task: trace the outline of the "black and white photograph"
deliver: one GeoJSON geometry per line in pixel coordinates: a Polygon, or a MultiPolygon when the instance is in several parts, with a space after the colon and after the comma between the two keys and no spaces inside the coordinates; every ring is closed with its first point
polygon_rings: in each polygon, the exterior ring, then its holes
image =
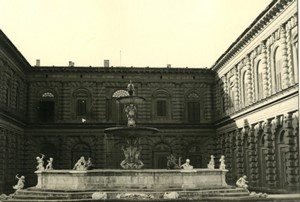
{"type": "Polygon", "coordinates": [[[300,202],[300,166],[299,103],[298,0],[0,0],[0,202],[133,202],[300,202]]]}

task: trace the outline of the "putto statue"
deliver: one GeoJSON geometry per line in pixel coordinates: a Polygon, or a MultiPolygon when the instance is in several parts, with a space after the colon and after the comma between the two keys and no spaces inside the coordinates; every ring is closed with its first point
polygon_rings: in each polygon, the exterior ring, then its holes
{"type": "Polygon", "coordinates": [[[247,177],[246,175],[245,175],[241,177],[237,180],[236,184],[238,188],[239,187],[247,189],[248,187],[249,186],[245,183],[248,183],[247,179],[246,181],[247,177]]]}
{"type": "Polygon", "coordinates": [[[221,155],[221,157],[219,161],[220,163],[219,169],[223,170],[227,169],[224,167],[226,167],[225,162],[225,156],[223,155],[221,155]]]}
{"type": "Polygon", "coordinates": [[[167,169],[180,169],[180,166],[176,163],[176,159],[174,155],[171,153],[170,156],[167,157],[167,169]]]}
{"type": "Polygon", "coordinates": [[[86,170],[86,161],[84,157],[82,155],[80,158],[76,163],[73,168],[73,170],[86,170]]]}
{"type": "Polygon", "coordinates": [[[211,158],[208,165],[207,165],[209,169],[214,169],[215,167],[215,163],[214,158],[216,158],[212,155],[210,156],[211,158]]]}
{"type": "Polygon", "coordinates": [[[41,154],[41,157],[37,156],[36,158],[38,165],[36,167],[37,171],[43,171],[44,169],[44,161],[43,160],[45,156],[44,154],[41,154]]]}
{"type": "Polygon", "coordinates": [[[13,189],[18,190],[23,189],[24,188],[25,178],[24,176],[18,177],[18,173],[15,177],[18,181],[17,185],[13,186],[13,189]]]}
{"type": "Polygon", "coordinates": [[[192,164],[191,166],[190,163],[190,159],[186,159],[186,162],[179,167],[183,168],[185,170],[192,170],[193,168],[192,164]]]}
{"type": "Polygon", "coordinates": [[[48,164],[47,164],[45,169],[48,170],[53,170],[53,159],[51,156],[48,161],[47,159],[48,164]]]}

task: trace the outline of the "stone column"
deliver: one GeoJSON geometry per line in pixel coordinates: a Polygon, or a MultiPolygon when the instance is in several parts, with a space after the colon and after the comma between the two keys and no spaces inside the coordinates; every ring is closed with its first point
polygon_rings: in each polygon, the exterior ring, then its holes
{"type": "Polygon", "coordinates": [[[270,54],[271,39],[269,38],[266,43],[266,55],[267,65],[267,69],[268,75],[267,73],[268,79],[268,95],[271,95],[273,92],[272,87],[273,89],[272,84],[271,68],[271,54],[270,56],[271,52],[270,54]]]}
{"type": "Polygon", "coordinates": [[[249,143],[248,147],[249,151],[249,170],[250,174],[249,178],[251,186],[258,186],[258,151],[257,144],[259,131],[257,130],[255,130],[254,125],[251,125],[248,130],[248,139],[249,143]]]}
{"type": "Polygon", "coordinates": [[[245,59],[246,63],[246,67],[247,71],[246,76],[247,82],[246,86],[247,84],[247,93],[248,105],[252,104],[253,100],[253,96],[252,81],[252,71],[251,67],[250,58],[247,56],[245,59]]]}
{"type": "Polygon", "coordinates": [[[236,140],[235,138],[236,144],[236,151],[235,149],[236,155],[236,171],[237,177],[240,177],[246,174],[245,172],[244,174],[244,164],[248,162],[244,162],[244,151],[242,139],[241,129],[237,129],[236,132],[236,136],[235,134],[236,140]]]}
{"type": "Polygon", "coordinates": [[[286,172],[288,185],[290,190],[293,190],[300,187],[299,180],[299,164],[297,161],[298,157],[299,159],[299,154],[297,150],[298,148],[297,136],[299,135],[297,130],[298,128],[299,123],[296,123],[297,119],[297,115],[294,115],[294,117],[293,117],[293,113],[289,113],[285,116],[284,120],[284,124],[283,124],[287,138],[285,143],[288,144],[288,148],[286,154],[286,172]]]}
{"type": "MultiPolygon", "coordinates": [[[[266,47],[263,43],[262,45],[262,57],[261,61],[263,70],[263,98],[268,97],[269,95],[269,79],[268,72],[269,74],[268,69],[269,69],[267,61],[267,54],[266,47]]],[[[259,84],[257,85],[262,85],[260,84],[259,84]]]]}
{"type": "Polygon", "coordinates": [[[283,89],[287,88],[289,85],[289,74],[288,59],[287,48],[286,37],[286,33],[285,29],[283,25],[281,25],[280,30],[280,36],[282,55],[282,76],[283,74],[282,83],[283,89]]]}
{"type": "Polygon", "coordinates": [[[272,126],[271,122],[272,120],[271,119],[267,119],[265,122],[264,130],[265,138],[265,145],[267,148],[265,160],[266,162],[266,183],[267,183],[269,188],[273,188],[276,187],[276,171],[275,152],[275,131],[272,126]]]}
{"type": "Polygon", "coordinates": [[[234,100],[235,104],[234,103],[235,107],[235,110],[239,110],[240,108],[240,85],[239,80],[240,82],[240,77],[239,72],[237,67],[234,67],[235,79],[235,85],[234,83],[235,87],[234,85],[235,96],[234,100]]]}
{"type": "Polygon", "coordinates": [[[227,75],[226,75],[223,77],[222,78],[224,85],[224,97],[225,103],[224,101],[224,106],[222,107],[226,108],[224,110],[226,115],[226,112],[229,106],[229,93],[228,86],[227,75]]]}

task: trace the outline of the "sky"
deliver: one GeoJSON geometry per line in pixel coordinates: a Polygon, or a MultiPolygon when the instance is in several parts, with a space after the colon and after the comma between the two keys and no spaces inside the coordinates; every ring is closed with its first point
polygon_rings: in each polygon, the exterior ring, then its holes
{"type": "Polygon", "coordinates": [[[23,55],[31,65],[35,65],[36,59],[40,59],[41,66],[68,66],[69,61],[73,61],[76,66],[92,66],[99,67],[104,65],[103,60],[110,60],[110,66],[157,67],[166,67],[168,63],[173,67],[211,67],[217,60],[238,37],[271,2],[271,0],[0,0],[1,9],[0,16],[0,28],[23,55]]]}

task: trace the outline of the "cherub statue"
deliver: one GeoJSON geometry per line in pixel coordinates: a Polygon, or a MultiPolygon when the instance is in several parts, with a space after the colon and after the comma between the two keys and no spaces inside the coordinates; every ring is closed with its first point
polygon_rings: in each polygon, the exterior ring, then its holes
{"type": "Polygon", "coordinates": [[[13,186],[13,189],[18,190],[25,188],[24,187],[25,177],[24,176],[18,177],[18,173],[15,177],[18,181],[17,185],[13,186]]]}
{"type": "Polygon", "coordinates": [[[190,170],[194,168],[192,167],[194,166],[190,165],[190,159],[186,159],[186,163],[182,164],[181,167],[182,168],[186,170],[190,170]]]}
{"type": "Polygon", "coordinates": [[[167,169],[179,169],[180,167],[176,162],[176,158],[175,157],[171,152],[170,156],[167,157],[167,169]]]}
{"type": "Polygon", "coordinates": [[[89,157],[86,163],[86,169],[89,170],[93,169],[95,166],[92,162],[91,159],[91,157],[89,157]]]}
{"type": "Polygon", "coordinates": [[[48,161],[47,159],[48,164],[47,164],[45,169],[48,170],[53,170],[53,159],[51,156],[48,161]]]}
{"type": "Polygon", "coordinates": [[[225,156],[223,155],[221,155],[221,157],[219,161],[220,163],[219,169],[224,170],[225,170],[226,165],[225,164],[225,156]]]}
{"type": "Polygon", "coordinates": [[[245,175],[241,177],[237,180],[236,184],[238,188],[239,187],[247,189],[248,187],[249,186],[245,183],[248,183],[247,179],[246,181],[247,177],[246,175],[245,175]]]}
{"type": "Polygon", "coordinates": [[[37,171],[43,171],[44,169],[44,161],[43,160],[45,156],[44,154],[41,154],[41,157],[37,156],[36,158],[38,165],[36,167],[37,171]]]}
{"type": "Polygon", "coordinates": [[[215,163],[214,158],[216,158],[212,155],[210,156],[211,158],[209,162],[208,167],[210,169],[214,169],[215,163]]]}
{"type": "Polygon", "coordinates": [[[84,157],[82,155],[80,158],[74,166],[73,169],[76,170],[86,170],[86,162],[84,157]]]}

